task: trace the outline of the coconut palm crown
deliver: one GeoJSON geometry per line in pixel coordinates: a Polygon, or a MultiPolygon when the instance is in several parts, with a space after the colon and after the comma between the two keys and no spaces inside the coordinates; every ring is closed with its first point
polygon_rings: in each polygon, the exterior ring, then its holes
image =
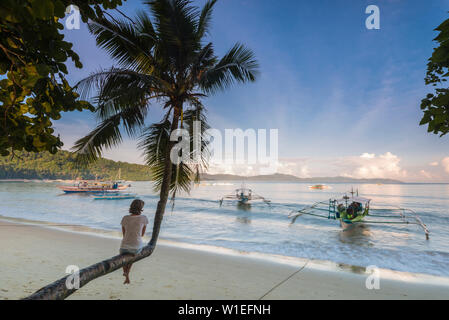
{"type": "MultiPolygon", "coordinates": [[[[168,164],[170,151],[174,143],[169,141],[170,133],[181,126],[191,132],[194,119],[203,122],[202,131],[208,128],[201,99],[218,91],[226,89],[236,82],[254,82],[258,72],[258,65],[251,50],[237,43],[220,59],[215,55],[212,43],[207,41],[211,25],[211,16],[216,0],[209,0],[201,10],[191,4],[191,0],[155,0],[146,2],[147,10],[140,10],[134,18],[109,18],[103,17],[89,23],[89,30],[95,37],[98,46],[106,50],[118,65],[106,70],[101,70],[80,81],[76,87],[84,98],[89,98],[94,102],[99,123],[93,131],[75,143],[74,150],[88,161],[93,161],[100,157],[104,149],[114,147],[121,143],[123,129],[129,136],[140,138],[139,147],[143,150],[147,164],[150,166],[156,189],[162,192],[165,177],[168,189],[174,192],[179,188],[188,190],[193,173],[199,174],[199,170],[207,165],[207,159],[203,158],[193,166],[187,162],[176,166],[168,164]],[[166,110],[162,121],[146,128],[145,119],[149,108],[159,106],[166,110]]],[[[205,152],[208,146],[203,139],[202,148],[205,152]]]]}

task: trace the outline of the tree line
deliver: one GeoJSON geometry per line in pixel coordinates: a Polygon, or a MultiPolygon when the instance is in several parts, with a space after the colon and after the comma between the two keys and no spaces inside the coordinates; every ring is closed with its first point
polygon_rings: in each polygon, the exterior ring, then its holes
{"type": "Polygon", "coordinates": [[[121,179],[131,181],[143,181],[150,180],[150,170],[148,166],[115,161],[102,158],[97,161],[86,166],[78,166],[76,154],[62,150],[55,154],[48,152],[32,153],[34,152],[20,152],[14,157],[8,156],[4,157],[0,157],[0,179],[63,179],[67,180],[74,179],[100,179],[111,180],[116,179],[120,168],[121,179]]]}

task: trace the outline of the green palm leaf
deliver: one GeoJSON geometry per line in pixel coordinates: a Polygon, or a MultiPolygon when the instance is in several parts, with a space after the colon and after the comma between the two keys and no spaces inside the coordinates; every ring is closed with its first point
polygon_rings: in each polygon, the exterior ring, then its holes
{"type": "Polygon", "coordinates": [[[144,125],[145,109],[131,107],[131,108],[124,109],[104,120],[92,131],[89,134],[75,142],[74,147],[71,149],[79,155],[78,160],[81,162],[91,162],[97,160],[102,154],[104,148],[109,149],[118,146],[122,141],[122,135],[120,131],[120,126],[123,125],[128,133],[129,134],[135,134],[135,130],[136,130],[144,125]]]}
{"type": "Polygon", "coordinates": [[[236,82],[254,82],[259,72],[258,70],[259,66],[252,51],[246,48],[241,44],[235,44],[228,52],[215,66],[204,72],[200,80],[200,87],[208,93],[213,93],[217,91],[226,89],[236,82]]]}
{"type": "Polygon", "coordinates": [[[90,21],[88,25],[89,30],[96,38],[97,45],[107,51],[111,57],[115,59],[120,66],[135,70],[144,71],[148,72],[153,68],[156,63],[151,53],[155,44],[155,35],[151,33],[151,19],[144,20],[145,16],[140,16],[138,20],[137,26],[126,20],[117,20],[111,21],[105,18],[90,21]],[[142,36],[142,34],[149,35],[151,36],[142,36]]]}
{"type": "Polygon", "coordinates": [[[217,0],[209,0],[204,6],[201,12],[201,14],[198,22],[197,35],[199,39],[202,39],[209,31],[211,21],[212,17],[213,6],[214,6],[217,0]]]}

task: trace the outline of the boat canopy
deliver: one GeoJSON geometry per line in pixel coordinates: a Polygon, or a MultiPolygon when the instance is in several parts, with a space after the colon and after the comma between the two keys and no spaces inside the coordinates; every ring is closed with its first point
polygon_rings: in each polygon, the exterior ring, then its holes
{"type": "Polygon", "coordinates": [[[339,199],[336,199],[337,203],[355,202],[361,203],[363,204],[367,204],[372,200],[367,198],[361,197],[350,197],[346,196],[339,199]]]}
{"type": "Polygon", "coordinates": [[[250,192],[251,194],[252,190],[251,189],[245,188],[240,188],[235,190],[236,193],[239,193],[244,192],[242,193],[250,192]]]}

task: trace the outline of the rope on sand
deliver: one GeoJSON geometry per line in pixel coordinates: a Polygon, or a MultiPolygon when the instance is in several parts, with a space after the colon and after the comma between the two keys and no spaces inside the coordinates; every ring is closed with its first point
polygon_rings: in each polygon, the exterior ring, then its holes
{"type": "Polygon", "coordinates": [[[306,267],[309,261],[308,259],[305,264],[299,269],[293,273],[285,279],[276,285],[267,292],[262,296],[257,300],[261,300],[270,293],[277,288],[294,276],[301,271],[306,267]]]}

